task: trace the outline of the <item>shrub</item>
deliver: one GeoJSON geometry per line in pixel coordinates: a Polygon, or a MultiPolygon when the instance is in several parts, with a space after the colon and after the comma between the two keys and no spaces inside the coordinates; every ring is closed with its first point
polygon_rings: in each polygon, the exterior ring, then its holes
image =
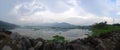
{"type": "Polygon", "coordinates": [[[67,41],[65,39],[61,34],[60,32],[59,35],[57,35],[53,36],[53,42],[65,43],[63,42],[67,41]]]}

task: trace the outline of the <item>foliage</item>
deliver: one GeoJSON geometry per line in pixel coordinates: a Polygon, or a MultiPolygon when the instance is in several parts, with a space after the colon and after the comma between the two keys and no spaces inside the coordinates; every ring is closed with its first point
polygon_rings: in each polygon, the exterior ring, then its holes
{"type": "Polygon", "coordinates": [[[120,24],[118,23],[114,24],[112,25],[114,26],[120,26],[120,24]]]}
{"type": "Polygon", "coordinates": [[[103,33],[110,32],[116,30],[120,30],[120,25],[119,24],[115,24],[111,25],[107,24],[107,22],[102,22],[98,23],[94,25],[92,25],[92,32],[93,32],[92,36],[99,36],[101,34],[105,34],[103,33]]]}
{"type": "Polygon", "coordinates": [[[61,33],[58,34],[60,35],[57,35],[53,36],[53,42],[58,42],[62,43],[65,42],[65,39],[62,35],[61,37],[61,33]]]}
{"type": "Polygon", "coordinates": [[[107,25],[107,24],[106,20],[105,22],[95,23],[97,24],[92,25],[92,28],[95,29],[106,29],[107,25]]]}
{"type": "Polygon", "coordinates": [[[65,40],[65,39],[61,34],[60,32],[58,35],[53,36],[53,39],[52,40],[48,40],[44,41],[48,44],[51,43],[65,43],[69,41],[65,40]]]}

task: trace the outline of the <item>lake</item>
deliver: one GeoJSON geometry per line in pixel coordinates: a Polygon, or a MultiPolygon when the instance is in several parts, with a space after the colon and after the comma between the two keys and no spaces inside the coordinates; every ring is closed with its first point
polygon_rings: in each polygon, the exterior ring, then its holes
{"type": "Polygon", "coordinates": [[[86,37],[85,34],[89,34],[92,32],[87,29],[62,29],[56,28],[58,29],[53,28],[55,29],[51,28],[46,28],[42,29],[44,28],[38,29],[34,29],[30,28],[32,29],[26,28],[17,28],[10,31],[15,32],[16,32],[20,34],[20,35],[27,36],[33,38],[39,38],[40,37],[44,39],[52,39],[52,36],[56,35],[60,33],[61,33],[62,37],[63,36],[68,40],[73,40],[78,38],[82,38],[86,37]]]}

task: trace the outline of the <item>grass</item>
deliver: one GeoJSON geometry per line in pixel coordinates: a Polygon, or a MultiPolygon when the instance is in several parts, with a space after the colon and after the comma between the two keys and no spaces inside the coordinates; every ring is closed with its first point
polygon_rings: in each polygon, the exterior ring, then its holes
{"type": "Polygon", "coordinates": [[[105,28],[101,29],[92,29],[93,34],[91,35],[94,36],[99,36],[101,34],[105,34],[103,33],[110,32],[116,30],[120,30],[120,26],[106,26],[105,28]]]}

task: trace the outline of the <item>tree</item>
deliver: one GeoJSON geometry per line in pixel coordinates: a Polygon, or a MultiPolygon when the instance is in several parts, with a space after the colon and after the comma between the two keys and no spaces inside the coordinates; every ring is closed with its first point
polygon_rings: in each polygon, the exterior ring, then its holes
{"type": "Polygon", "coordinates": [[[106,21],[104,22],[97,23],[93,25],[92,24],[92,28],[97,29],[105,29],[107,26],[107,22],[106,21]]]}

